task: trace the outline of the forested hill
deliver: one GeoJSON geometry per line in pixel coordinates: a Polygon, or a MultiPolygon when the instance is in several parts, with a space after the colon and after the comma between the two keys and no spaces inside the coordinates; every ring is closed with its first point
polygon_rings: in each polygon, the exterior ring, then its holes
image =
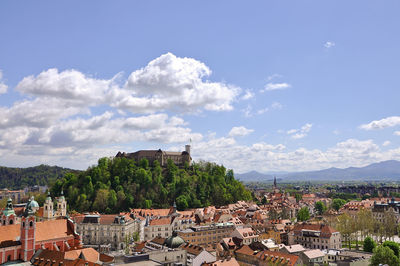
{"type": "Polygon", "coordinates": [[[18,168],[0,167],[0,188],[17,189],[22,189],[28,186],[41,185],[41,186],[48,185],[53,182],[57,179],[64,177],[66,173],[73,172],[77,173],[80,171],[60,167],[56,166],[40,165],[39,166],[24,168],[18,168]]]}
{"type": "Polygon", "coordinates": [[[89,211],[96,211],[110,213],[114,213],[132,208],[169,208],[175,200],[179,210],[212,205],[223,205],[241,200],[250,200],[252,197],[250,192],[246,190],[242,183],[235,179],[232,170],[227,170],[222,166],[211,163],[196,163],[191,166],[187,165],[179,169],[170,159],[166,167],[161,167],[157,160],[151,166],[145,158],[137,163],[130,159],[124,158],[100,158],[97,166],[93,166],[79,174],[67,174],[64,178],[57,181],[51,189],[52,195],[59,195],[62,188],[67,199],[70,210],[75,210],[80,212],[89,211]]]}

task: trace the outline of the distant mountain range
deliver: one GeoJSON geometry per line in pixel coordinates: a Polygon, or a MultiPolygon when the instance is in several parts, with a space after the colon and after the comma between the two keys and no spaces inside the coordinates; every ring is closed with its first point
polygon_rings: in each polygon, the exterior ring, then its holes
{"type": "Polygon", "coordinates": [[[301,172],[285,173],[265,174],[254,171],[241,174],[236,174],[235,176],[242,181],[247,182],[253,181],[264,182],[272,182],[275,175],[278,182],[307,181],[400,181],[400,161],[392,160],[376,163],[374,163],[364,167],[351,167],[343,169],[337,168],[331,168],[322,170],[314,171],[301,172]]]}

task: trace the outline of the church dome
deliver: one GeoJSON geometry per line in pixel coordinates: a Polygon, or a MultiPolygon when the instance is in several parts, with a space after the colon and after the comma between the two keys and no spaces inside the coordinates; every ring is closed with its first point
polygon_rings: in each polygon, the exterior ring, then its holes
{"type": "Polygon", "coordinates": [[[39,205],[37,201],[33,200],[30,202],[30,206],[33,208],[39,208],[39,205]]]}
{"type": "Polygon", "coordinates": [[[164,245],[165,245],[170,248],[177,248],[183,244],[184,242],[184,240],[180,237],[177,234],[175,230],[172,235],[165,240],[164,245]]]}

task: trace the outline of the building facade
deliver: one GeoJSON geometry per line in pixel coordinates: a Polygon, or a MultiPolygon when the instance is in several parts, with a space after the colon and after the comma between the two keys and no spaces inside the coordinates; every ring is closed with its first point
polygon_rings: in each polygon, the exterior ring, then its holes
{"type": "Polygon", "coordinates": [[[200,226],[192,226],[184,230],[178,231],[178,235],[183,238],[185,242],[200,246],[205,246],[218,243],[224,238],[229,237],[235,229],[234,223],[218,223],[220,224],[215,224],[200,226]]]}
{"type": "Polygon", "coordinates": [[[295,225],[294,229],[289,235],[289,245],[297,244],[301,244],[303,247],[311,249],[337,249],[341,248],[341,237],[340,233],[331,227],[327,225],[323,224],[314,224],[300,223],[295,225]]]}
{"type": "Polygon", "coordinates": [[[94,215],[75,216],[73,219],[76,224],[76,230],[82,237],[83,244],[88,246],[97,245],[106,245],[111,244],[111,249],[118,250],[125,249],[127,240],[129,243],[135,234],[138,234],[140,239],[140,231],[142,231],[143,224],[141,220],[137,219],[133,219],[126,215],[99,215],[94,215]]]}

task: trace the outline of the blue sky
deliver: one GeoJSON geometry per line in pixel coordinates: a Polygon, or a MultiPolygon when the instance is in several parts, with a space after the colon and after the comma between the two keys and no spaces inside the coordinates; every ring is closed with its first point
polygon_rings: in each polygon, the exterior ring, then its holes
{"type": "Polygon", "coordinates": [[[195,3],[187,1],[0,1],[0,166],[30,166],[42,163],[84,169],[101,157],[115,155],[119,150],[128,152],[140,149],[165,149],[180,150],[192,139],[192,157],[197,161],[202,159],[220,163],[239,172],[254,170],[262,172],[311,170],[332,167],[360,166],[388,159],[400,159],[400,116],[399,112],[400,34],[399,1],[202,1],[195,3]]]}

